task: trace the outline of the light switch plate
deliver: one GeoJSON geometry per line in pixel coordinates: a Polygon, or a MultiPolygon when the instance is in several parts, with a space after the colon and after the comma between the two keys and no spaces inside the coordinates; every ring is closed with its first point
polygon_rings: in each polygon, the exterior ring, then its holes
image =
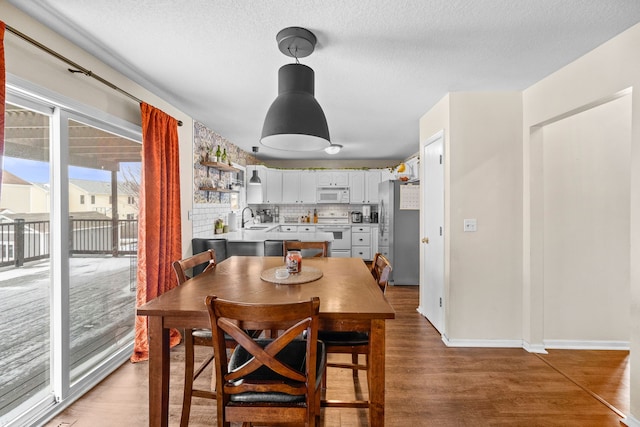
{"type": "Polygon", "coordinates": [[[477,229],[477,220],[475,219],[464,219],[464,232],[475,232],[477,229]]]}

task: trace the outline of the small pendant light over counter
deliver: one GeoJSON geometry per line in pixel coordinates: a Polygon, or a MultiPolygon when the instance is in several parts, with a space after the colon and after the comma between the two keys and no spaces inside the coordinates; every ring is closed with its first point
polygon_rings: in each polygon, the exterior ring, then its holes
{"type": "Polygon", "coordinates": [[[254,169],[252,175],[252,176],[249,181],[249,185],[261,185],[261,181],[258,175],[258,171],[254,169]]]}
{"type": "Polygon", "coordinates": [[[296,27],[289,27],[280,31],[276,37],[280,51],[286,55],[296,59],[296,63],[284,65],[278,71],[278,96],[269,108],[264,123],[260,143],[267,147],[281,150],[294,151],[316,151],[324,149],[331,145],[327,122],[323,111],[314,96],[314,71],[309,67],[298,63],[298,58],[310,55],[315,48],[316,38],[314,34],[304,28],[296,27]]]}

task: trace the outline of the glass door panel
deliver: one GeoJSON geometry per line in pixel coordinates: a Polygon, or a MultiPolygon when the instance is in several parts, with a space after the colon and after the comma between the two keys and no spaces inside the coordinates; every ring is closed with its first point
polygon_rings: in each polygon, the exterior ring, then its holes
{"type": "Polygon", "coordinates": [[[0,200],[0,331],[0,358],[3,367],[0,376],[0,425],[4,416],[25,402],[39,400],[53,396],[51,381],[51,301],[50,214],[50,115],[19,106],[7,103],[5,114],[5,150],[3,162],[3,176],[0,200]]]}
{"type": "Polygon", "coordinates": [[[70,359],[72,384],[81,378],[118,350],[131,344],[134,334],[135,300],[135,279],[137,248],[137,223],[141,152],[141,144],[75,120],[69,120],[69,214],[70,246],[69,269],[70,359]]]}

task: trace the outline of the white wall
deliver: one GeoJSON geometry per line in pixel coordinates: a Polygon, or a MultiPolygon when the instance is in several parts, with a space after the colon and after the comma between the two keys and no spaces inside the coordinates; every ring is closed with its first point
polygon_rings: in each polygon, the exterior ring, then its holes
{"type": "MultiPolygon", "coordinates": [[[[544,155],[542,151],[544,136],[541,130],[545,125],[612,98],[618,93],[628,88],[634,88],[631,96],[631,142],[628,165],[630,171],[629,190],[630,197],[629,204],[630,231],[629,236],[629,263],[631,370],[631,412],[638,424],[640,419],[640,91],[640,58],[637,54],[637,48],[640,44],[640,24],[630,29],[524,91],[523,96],[524,125],[523,130],[524,151],[523,178],[524,209],[523,295],[524,314],[523,321],[525,339],[535,346],[544,340],[544,240],[544,212],[541,206],[544,202],[543,179],[544,155]]],[[[619,310],[628,310],[626,304],[619,310]]]]}
{"type": "Polygon", "coordinates": [[[420,140],[426,139],[441,129],[445,130],[445,261],[445,335],[452,345],[471,342],[512,341],[518,343],[521,338],[521,250],[522,244],[520,236],[522,212],[521,185],[521,161],[522,157],[521,130],[521,94],[514,92],[502,93],[450,93],[420,120],[420,140]],[[463,220],[475,217],[479,230],[474,233],[463,233],[463,220]]]}
{"type": "Polygon", "coordinates": [[[629,225],[630,181],[629,158],[631,134],[631,96],[624,96],[543,127],[544,233],[544,339],[546,348],[580,346],[581,341],[608,348],[625,347],[629,340],[630,321],[629,300],[629,225]]]}
{"type": "MultiPolygon", "coordinates": [[[[484,117],[485,109],[493,107],[493,94],[485,94],[485,107],[467,94],[449,94],[420,119],[420,137],[422,141],[441,129],[445,129],[445,232],[448,243],[445,247],[445,285],[448,295],[446,334],[452,339],[511,337],[513,333],[509,326],[500,325],[486,307],[507,311],[500,320],[504,323],[521,305],[522,317],[512,323],[522,328],[521,337],[526,347],[534,351],[544,349],[545,333],[555,338],[585,331],[565,330],[569,323],[559,318],[559,308],[545,308],[545,254],[545,220],[545,203],[560,202],[545,192],[545,178],[550,182],[554,176],[545,174],[545,153],[554,131],[549,125],[619,97],[627,90],[635,87],[625,102],[631,101],[631,135],[627,161],[623,168],[628,168],[628,256],[619,251],[624,245],[624,212],[619,213],[615,234],[618,238],[613,253],[618,255],[616,261],[628,262],[628,291],[610,298],[604,305],[622,311],[613,320],[616,328],[629,320],[631,330],[621,327],[619,336],[602,335],[607,326],[594,330],[597,335],[581,335],[587,339],[623,339],[628,333],[631,350],[631,419],[638,425],[640,417],[640,93],[640,57],[636,54],[640,41],[640,25],[637,25],[522,92],[521,120],[517,118],[518,110],[500,109],[503,118],[484,117]],[[521,160],[505,155],[514,146],[491,140],[492,119],[496,124],[521,122],[522,130],[521,160]],[[461,218],[478,218],[478,232],[472,236],[461,234],[461,218]],[[505,240],[513,242],[512,248],[521,247],[521,262],[506,250],[505,240]],[[502,197],[495,197],[490,188],[500,182],[496,177],[505,180],[502,197]],[[507,275],[499,275],[497,284],[489,267],[509,269],[507,275]],[[515,292],[507,284],[518,270],[520,264],[522,276],[510,284],[521,289],[515,292]],[[498,165],[508,169],[496,175],[493,169],[498,165]],[[558,329],[544,327],[547,322],[558,324],[558,329]],[[515,193],[508,180],[521,186],[515,193]],[[630,305],[619,303],[626,295],[630,305]],[[497,153],[503,154],[499,161],[494,161],[497,153]],[[482,195],[489,195],[483,206],[482,195]],[[497,219],[507,220],[503,227],[497,219]],[[487,221],[489,233],[482,228],[487,221]],[[484,152],[483,144],[490,144],[484,152]]],[[[574,309],[573,315],[584,319],[598,298],[581,296],[589,305],[586,310],[574,309]]],[[[606,275],[622,290],[625,268],[613,275],[606,275]]],[[[616,202],[624,206],[623,195],[617,194],[616,202]]],[[[547,152],[546,165],[551,168],[552,163],[547,152]]],[[[546,239],[550,241],[551,229],[547,229],[546,239]]],[[[603,210],[598,214],[604,216],[610,212],[603,210]]],[[[579,282],[572,276],[573,287],[579,282]]],[[[504,134],[503,138],[517,140],[504,134]]],[[[627,191],[622,184],[619,189],[627,191]]]]}
{"type": "MultiPolygon", "coordinates": [[[[180,145],[182,227],[182,245],[184,254],[190,253],[191,225],[187,214],[193,204],[193,172],[192,155],[193,123],[192,119],[179,110],[109,67],[4,1],[0,0],[0,17],[8,25],[49,47],[147,103],[160,109],[184,123],[178,130],[180,145]]],[[[67,70],[68,65],[22,40],[7,31],[5,35],[5,56],[7,73],[87,105],[98,109],[129,122],[140,125],[141,121],[140,107],[136,102],[106,86],[94,79],[80,74],[72,74],[67,70]]]]}

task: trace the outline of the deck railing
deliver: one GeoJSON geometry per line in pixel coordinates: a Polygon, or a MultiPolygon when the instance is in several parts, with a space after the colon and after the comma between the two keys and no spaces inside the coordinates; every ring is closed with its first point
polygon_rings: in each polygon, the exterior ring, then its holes
{"type": "MultiPolygon", "coordinates": [[[[70,218],[69,229],[70,254],[108,254],[115,256],[137,254],[137,238],[138,224],[137,220],[113,220],[109,219],[101,220],[92,219],[90,220],[70,218]]],[[[26,262],[50,257],[50,221],[27,221],[18,218],[12,222],[0,223],[0,266],[12,266],[20,267],[26,262]]]]}

